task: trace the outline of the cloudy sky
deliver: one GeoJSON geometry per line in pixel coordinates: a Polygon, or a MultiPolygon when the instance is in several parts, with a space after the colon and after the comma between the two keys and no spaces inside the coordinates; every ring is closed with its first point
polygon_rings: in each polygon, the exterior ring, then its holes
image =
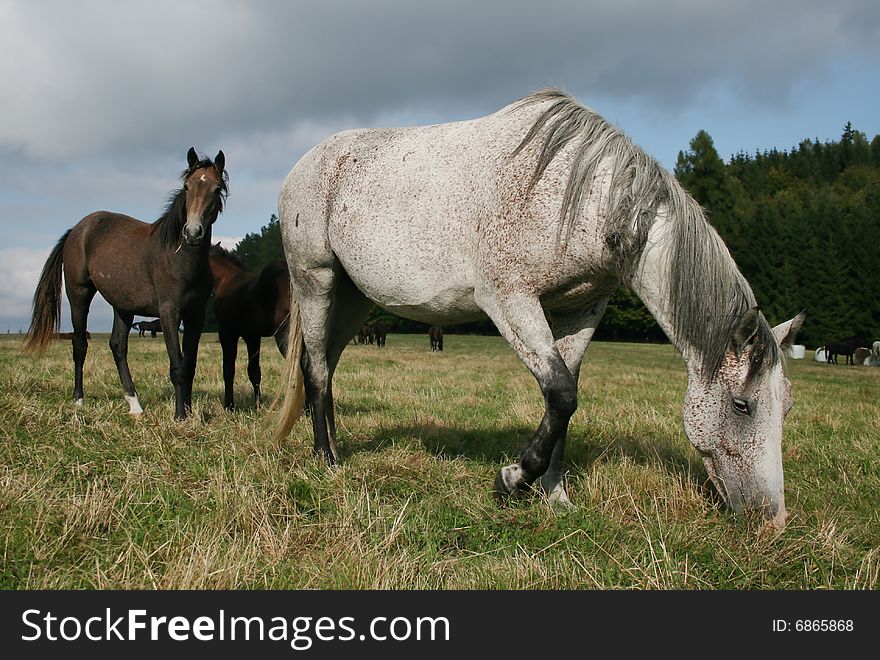
{"type": "MultiPolygon", "coordinates": [[[[224,149],[232,193],[214,231],[228,248],[247,232],[258,230],[275,210],[280,183],[297,158],[331,132],[358,126],[396,126],[461,120],[487,114],[530,91],[547,86],[563,87],[623,129],[635,142],[669,168],[699,129],[708,130],[722,156],[774,147],[787,150],[805,138],[838,139],[847,120],[871,138],[880,131],[880,4],[875,0],[678,0],[464,1],[368,0],[167,2],[0,0],[0,332],[27,329],[31,296],[44,259],[59,236],[88,212],[105,208],[151,221],[158,216],[192,145],[209,157],[224,149]]],[[[94,304],[89,329],[108,330],[110,315],[106,303],[94,304]]],[[[69,311],[64,303],[64,326],[69,329],[69,311]]]]}

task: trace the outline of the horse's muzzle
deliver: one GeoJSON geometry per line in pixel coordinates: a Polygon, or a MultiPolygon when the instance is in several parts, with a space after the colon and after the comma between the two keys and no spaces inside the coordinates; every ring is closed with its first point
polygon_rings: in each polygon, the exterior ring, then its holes
{"type": "Polygon", "coordinates": [[[183,227],[183,238],[189,246],[195,247],[200,245],[205,234],[205,230],[201,224],[191,228],[188,224],[183,227]]]}

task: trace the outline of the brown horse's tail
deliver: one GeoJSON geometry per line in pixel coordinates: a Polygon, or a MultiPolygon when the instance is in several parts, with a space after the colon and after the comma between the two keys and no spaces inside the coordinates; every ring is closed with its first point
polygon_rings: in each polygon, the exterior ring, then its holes
{"type": "Polygon", "coordinates": [[[63,248],[70,233],[69,229],[58,241],[49,256],[43,268],[33,299],[33,309],[31,323],[23,345],[24,350],[28,352],[43,352],[50,342],[53,334],[60,330],[61,282],[63,260],[63,248]]]}
{"type": "MultiPolygon", "coordinates": [[[[305,392],[301,361],[303,350],[303,342],[299,306],[291,295],[290,314],[288,320],[288,337],[285,367],[282,378],[282,383],[284,400],[278,418],[274,436],[275,442],[280,446],[287,438],[293,426],[303,413],[305,400],[305,392]]],[[[282,396],[280,390],[275,402],[282,396]]]]}

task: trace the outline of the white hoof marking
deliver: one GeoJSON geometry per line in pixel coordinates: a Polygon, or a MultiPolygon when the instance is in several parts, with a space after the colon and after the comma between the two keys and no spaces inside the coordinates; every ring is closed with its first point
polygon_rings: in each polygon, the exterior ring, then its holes
{"type": "Polygon", "coordinates": [[[140,404],[137,396],[131,396],[125,395],[124,398],[128,403],[130,407],[129,414],[134,415],[138,415],[144,412],[140,404]]]}
{"type": "Polygon", "coordinates": [[[75,400],[75,405],[78,407],[82,407],[84,404],[84,400],[81,398],[75,400]]]}
{"type": "Polygon", "coordinates": [[[501,469],[502,481],[509,494],[517,491],[520,485],[524,480],[522,476],[522,467],[518,464],[512,464],[501,469]]]}
{"type": "Polygon", "coordinates": [[[555,486],[548,496],[548,499],[552,506],[560,508],[567,508],[571,507],[571,503],[562,483],[561,482],[555,486]]]}

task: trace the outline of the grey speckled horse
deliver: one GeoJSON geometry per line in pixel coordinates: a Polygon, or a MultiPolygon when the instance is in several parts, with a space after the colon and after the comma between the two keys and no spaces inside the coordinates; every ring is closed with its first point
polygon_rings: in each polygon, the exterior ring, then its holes
{"type": "Polygon", "coordinates": [[[684,408],[684,427],[718,490],[734,511],[759,510],[779,528],[786,522],[781,445],[784,418],[792,404],[791,388],[783,370],[783,354],[803,322],[803,313],[772,329],[758,309],[751,289],[700,208],[671,175],[602,118],[560,91],[548,90],[528,96],[487,117],[457,123],[397,129],[352,130],[332,136],[304,155],[288,174],[279,197],[279,216],[293,293],[287,393],[276,435],[282,440],[309,400],[316,452],[332,463],[337,457],[331,380],[343,350],[376,304],[388,311],[432,325],[457,324],[488,316],[537,380],[545,399],[545,414],[517,463],[500,469],[494,486],[500,495],[519,496],[538,483],[553,501],[566,502],[562,464],[567,426],[577,406],[578,377],[582,358],[618,281],[626,284],[640,297],[685,359],[689,377],[684,408]]]}

